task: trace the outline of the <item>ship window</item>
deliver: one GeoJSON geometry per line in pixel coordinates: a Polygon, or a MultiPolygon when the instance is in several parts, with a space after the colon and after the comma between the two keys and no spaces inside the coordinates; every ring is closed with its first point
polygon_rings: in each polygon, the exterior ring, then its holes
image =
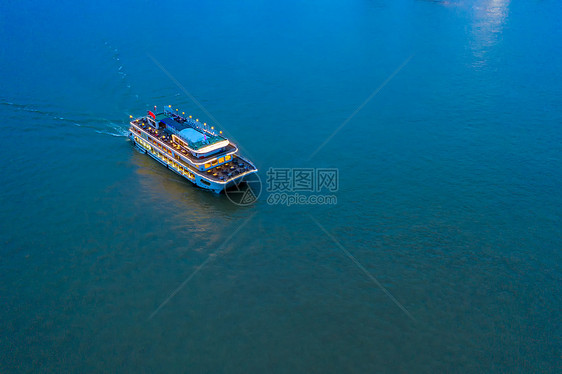
{"type": "Polygon", "coordinates": [[[217,165],[218,162],[216,159],[212,161],[212,165],[215,166],[213,165],[217,165]]]}
{"type": "Polygon", "coordinates": [[[210,183],[207,181],[202,179],[201,182],[202,183],[205,185],[210,186],[210,183]]]}
{"type": "Polygon", "coordinates": [[[223,163],[224,162],[224,158],[220,158],[219,161],[219,163],[223,163]]]}
{"type": "Polygon", "coordinates": [[[211,163],[206,163],[205,166],[205,168],[210,168],[211,167],[211,163]]]}
{"type": "Polygon", "coordinates": [[[227,161],[231,159],[231,157],[232,156],[228,155],[226,156],[225,157],[226,162],[227,161]]]}

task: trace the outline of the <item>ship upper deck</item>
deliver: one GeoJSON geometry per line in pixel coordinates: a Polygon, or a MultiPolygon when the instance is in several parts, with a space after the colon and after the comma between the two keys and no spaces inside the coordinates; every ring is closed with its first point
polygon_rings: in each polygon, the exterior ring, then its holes
{"type": "Polygon", "coordinates": [[[235,153],[238,149],[234,144],[228,143],[223,151],[202,157],[196,157],[188,150],[187,150],[182,146],[173,141],[172,137],[172,133],[164,129],[158,130],[148,124],[146,118],[133,121],[132,123],[140,128],[150,136],[180,153],[192,163],[196,165],[204,164],[226,155],[235,153]]]}
{"type": "Polygon", "coordinates": [[[173,113],[160,113],[155,116],[155,122],[171,129],[184,141],[191,150],[198,152],[204,153],[226,145],[229,143],[227,139],[215,133],[213,133],[201,127],[200,123],[189,118],[185,118],[173,113]]]}

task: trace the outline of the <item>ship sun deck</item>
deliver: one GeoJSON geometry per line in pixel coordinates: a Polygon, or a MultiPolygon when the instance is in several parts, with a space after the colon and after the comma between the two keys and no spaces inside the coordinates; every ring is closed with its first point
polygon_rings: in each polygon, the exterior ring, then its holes
{"type": "Polygon", "coordinates": [[[207,132],[207,131],[198,129],[186,123],[188,121],[182,117],[176,116],[176,118],[167,117],[158,121],[158,125],[162,124],[167,128],[175,130],[179,136],[187,145],[191,149],[198,152],[200,151],[205,152],[205,149],[210,147],[215,144],[222,143],[220,144],[229,143],[226,139],[219,135],[207,132]]]}

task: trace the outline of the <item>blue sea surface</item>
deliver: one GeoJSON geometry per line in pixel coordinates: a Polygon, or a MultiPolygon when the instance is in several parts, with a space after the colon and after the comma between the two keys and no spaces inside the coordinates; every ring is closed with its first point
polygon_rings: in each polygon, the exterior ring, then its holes
{"type": "Polygon", "coordinates": [[[562,364],[562,1],[460,0],[439,1],[397,0],[196,2],[174,1],[63,2],[5,1],[0,4],[0,111],[3,134],[0,141],[0,372],[59,372],[320,373],[561,372],[562,364]],[[143,115],[155,106],[170,105],[226,132],[256,165],[265,190],[256,203],[245,208],[232,204],[227,197],[200,190],[133,148],[126,136],[129,117],[143,115]],[[337,204],[270,204],[267,178],[269,168],[334,168],[338,170],[337,204]]]}

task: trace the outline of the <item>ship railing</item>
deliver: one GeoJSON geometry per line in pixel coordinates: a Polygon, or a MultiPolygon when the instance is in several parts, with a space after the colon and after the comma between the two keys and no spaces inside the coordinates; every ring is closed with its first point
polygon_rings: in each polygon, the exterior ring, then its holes
{"type": "Polygon", "coordinates": [[[242,160],[246,163],[253,167],[253,168],[257,170],[257,168],[251,161],[246,158],[241,156],[242,155],[237,154],[236,157],[240,158],[242,160]]]}
{"type": "Polygon", "coordinates": [[[192,127],[200,131],[209,135],[216,136],[220,136],[217,132],[212,129],[210,129],[204,124],[191,118],[183,117],[166,107],[164,110],[165,113],[175,120],[181,123],[187,123],[192,127]]]}

